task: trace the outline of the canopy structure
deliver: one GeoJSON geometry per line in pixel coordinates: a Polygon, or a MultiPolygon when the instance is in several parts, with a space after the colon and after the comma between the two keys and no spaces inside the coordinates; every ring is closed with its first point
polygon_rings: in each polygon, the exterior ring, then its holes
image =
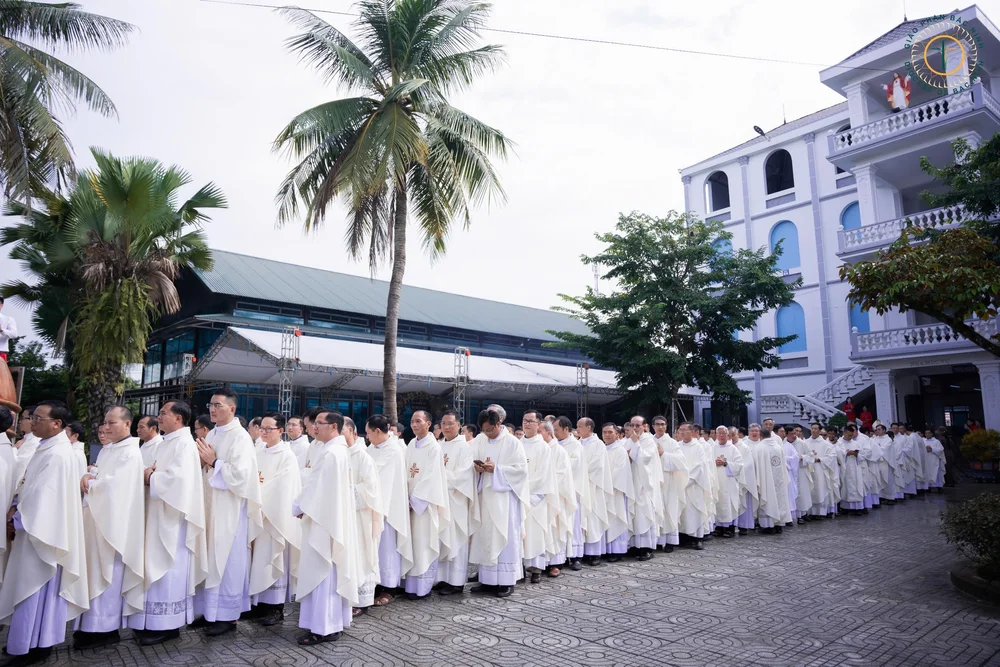
{"type": "MultiPolygon", "coordinates": [[[[578,400],[581,389],[576,366],[562,365],[479,356],[467,358],[467,374],[461,378],[466,397],[472,399],[546,400],[556,403],[572,403],[578,400]]],[[[298,359],[294,366],[293,384],[297,387],[378,392],[382,390],[383,345],[315,336],[302,335],[298,339],[298,359]]],[[[280,384],[283,364],[283,334],[279,331],[267,331],[231,326],[192,370],[191,380],[247,384],[280,384]]],[[[443,394],[452,390],[460,381],[455,354],[437,351],[397,347],[398,391],[443,394]]],[[[589,369],[586,374],[587,394],[590,405],[609,404],[620,397],[614,371],[589,369]]]]}

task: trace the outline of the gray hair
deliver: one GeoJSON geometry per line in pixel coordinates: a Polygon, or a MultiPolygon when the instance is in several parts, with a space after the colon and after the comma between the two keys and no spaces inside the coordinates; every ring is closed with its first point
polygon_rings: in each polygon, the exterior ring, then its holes
{"type": "Polygon", "coordinates": [[[749,429],[755,428],[762,429],[762,427],[760,424],[756,423],[751,423],[748,428],[749,429]]]}
{"type": "Polygon", "coordinates": [[[507,414],[504,408],[498,404],[490,404],[487,408],[487,410],[495,411],[499,416],[501,422],[505,422],[507,414]]]}
{"type": "Polygon", "coordinates": [[[554,436],[554,428],[552,423],[547,421],[540,422],[540,428],[544,430],[549,434],[554,436]]]}

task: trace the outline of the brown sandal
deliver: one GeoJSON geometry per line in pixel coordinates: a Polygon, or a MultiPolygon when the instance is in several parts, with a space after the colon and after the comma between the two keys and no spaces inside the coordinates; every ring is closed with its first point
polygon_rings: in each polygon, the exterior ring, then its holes
{"type": "Polygon", "coordinates": [[[382,592],[374,599],[373,605],[379,607],[383,607],[389,605],[393,600],[393,596],[386,592],[382,592]]]}

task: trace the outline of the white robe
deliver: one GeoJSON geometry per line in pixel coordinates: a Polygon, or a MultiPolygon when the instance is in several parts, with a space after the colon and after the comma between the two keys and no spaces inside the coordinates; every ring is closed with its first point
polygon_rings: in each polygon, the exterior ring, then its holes
{"type": "Polygon", "coordinates": [[[581,443],[571,435],[558,443],[567,455],[573,474],[573,478],[576,495],[576,509],[573,515],[573,535],[567,547],[567,558],[578,558],[583,556],[585,536],[583,527],[585,521],[584,517],[590,515],[593,507],[592,500],[592,487],[589,477],[588,457],[581,443]]]}
{"type": "Polygon", "coordinates": [[[680,518],[687,503],[687,488],[689,481],[689,470],[687,459],[678,442],[666,434],[655,441],[663,451],[660,460],[662,471],[662,481],[663,523],[658,541],[665,545],[675,545],[679,544],[680,518]]]}
{"type": "Polygon", "coordinates": [[[858,439],[848,440],[842,437],[836,446],[844,460],[844,467],[843,472],[844,480],[841,505],[846,509],[856,510],[863,509],[863,504],[866,493],[864,474],[861,462],[866,456],[867,452],[863,442],[858,439]],[[856,450],[860,452],[855,456],[848,456],[847,451],[856,450]]]}
{"type": "Polygon", "coordinates": [[[551,448],[539,434],[531,438],[522,438],[521,442],[526,457],[529,486],[530,502],[526,509],[527,517],[525,522],[523,550],[524,566],[543,570],[548,560],[556,551],[552,534],[554,519],[560,509],[556,475],[552,462],[551,448]]]}
{"type": "Polygon", "coordinates": [[[78,441],[76,442],[71,442],[71,445],[77,465],[77,470],[81,479],[86,472],[87,472],[88,462],[83,442],[78,441]]]}
{"type": "Polygon", "coordinates": [[[291,514],[290,507],[301,492],[301,477],[297,459],[287,442],[280,442],[271,447],[265,446],[258,455],[258,464],[262,511],[262,529],[252,544],[249,591],[254,604],[281,604],[290,601],[296,585],[301,543],[301,522],[291,514]]]}
{"type": "Polygon", "coordinates": [[[825,438],[810,438],[802,440],[806,447],[806,451],[810,458],[812,470],[811,506],[809,513],[816,516],[823,516],[829,513],[836,503],[833,498],[831,488],[831,483],[834,478],[839,479],[837,456],[834,446],[825,438]],[[815,460],[819,458],[819,463],[815,460]]]}
{"type": "Polygon", "coordinates": [[[442,441],[440,446],[445,463],[446,478],[450,503],[450,520],[446,536],[441,545],[448,545],[448,549],[442,548],[436,580],[454,586],[464,586],[468,576],[470,528],[471,518],[478,498],[475,488],[475,475],[472,448],[461,433],[455,439],[442,441]]]}
{"type": "Polygon", "coordinates": [[[758,482],[758,496],[760,504],[758,511],[758,522],[762,528],[780,527],[792,520],[788,491],[789,478],[786,464],[784,444],[776,436],[750,444],[758,482]]]}
{"type": "Polygon", "coordinates": [[[795,442],[791,443],[799,456],[799,463],[796,472],[797,476],[796,489],[797,493],[795,507],[800,517],[808,515],[813,505],[813,488],[815,484],[814,473],[814,456],[812,456],[812,445],[800,438],[796,438],[795,442]]]}
{"type": "Polygon", "coordinates": [[[83,516],[87,551],[89,593],[92,608],[80,616],[78,629],[88,632],[109,632],[124,626],[125,617],[142,612],[144,605],[144,574],[145,488],[143,477],[144,468],[138,439],[130,437],[101,448],[84,499],[83,516]]]}
{"type": "MultiPolygon", "coordinates": [[[[0,431],[0,504],[5,514],[11,505],[15,489],[15,471],[17,468],[16,453],[6,434],[0,431]]],[[[0,583],[2,583],[10,546],[5,537],[0,538],[0,583]]]]}
{"type": "Polygon", "coordinates": [[[605,553],[626,553],[628,540],[633,528],[633,520],[635,491],[632,476],[631,460],[628,451],[618,441],[609,445],[605,445],[612,482],[612,493],[608,507],[609,526],[605,535],[605,553]]]}
{"type": "Polygon", "coordinates": [[[491,440],[481,433],[471,442],[474,460],[495,463],[494,473],[483,472],[477,475],[477,485],[479,516],[474,518],[469,560],[479,565],[480,582],[487,585],[511,586],[521,577],[523,565],[523,534],[526,517],[526,508],[530,502],[530,492],[527,457],[520,441],[504,429],[498,438],[491,440]]]}
{"type": "Polygon", "coordinates": [[[738,449],[730,443],[723,445],[715,444],[714,457],[712,461],[716,478],[718,493],[715,514],[717,525],[733,526],[740,513],[740,494],[739,475],[743,467],[742,457],[738,449]],[[726,465],[718,466],[713,462],[720,457],[726,457],[726,465]]]}
{"type": "Polygon", "coordinates": [[[741,518],[739,528],[748,529],[753,529],[757,508],[759,504],[759,491],[755,465],[750,444],[745,440],[738,440],[733,444],[740,453],[742,461],[742,466],[736,478],[739,484],[739,494],[740,502],[739,513],[741,518]]]}
{"type": "Polygon", "coordinates": [[[341,631],[350,625],[351,617],[350,607],[359,603],[358,592],[364,578],[364,568],[358,534],[349,454],[343,436],[338,436],[315,451],[310,463],[312,471],[291,511],[296,515],[302,514],[302,543],[296,595],[300,603],[299,627],[319,635],[326,635],[341,631]]]}
{"type": "Polygon", "coordinates": [[[402,576],[412,568],[414,556],[411,535],[408,496],[408,476],[406,462],[406,447],[397,437],[390,435],[386,442],[369,447],[369,453],[375,463],[379,473],[382,496],[382,508],[386,525],[380,543],[380,557],[381,585],[391,588],[399,587],[402,576]]]}
{"type": "Polygon", "coordinates": [[[380,582],[379,557],[379,547],[384,527],[384,516],[382,506],[382,492],[378,471],[363,440],[359,438],[348,449],[351,467],[356,517],[360,542],[362,550],[361,558],[364,577],[359,592],[358,607],[368,607],[374,603],[375,586],[380,582]]]}
{"type": "Polygon", "coordinates": [[[39,446],[40,442],[39,438],[33,434],[27,434],[23,437],[20,448],[15,448],[16,460],[16,467],[14,473],[14,495],[17,495],[18,488],[23,481],[25,471],[32,457],[39,446]]]}
{"type": "Polygon", "coordinates": [[[633,495],[628,498],[632,511],[631,546],[648,549],[655,548],[658,539],[665,525],[664,510],[664,473],[656,439],[650,434],[643,433],[636,439],[629,438],[621,441],[628,453],[633,486],[633,495]]]}
{"type": "Polygon", "coordinates": [[[147,441],[142,443],[139,448],[144,468],[152,466],[156,459],[156,452],[157,448],[163,440],[162,435],[158,434],[147,441]]]}
{"type": "Polygon", "coordinates": [[[925,475],[930,488],[939,488],[943,486],[943,481],[945,469],[945,454],[943,446],[937,438],[932,436],[930,439],[924,439],[926,457],[925,455],[926,469],[925,475]],[[926,451],[928,447],[932,450],[929,452],[926,451]]]}
{"type": "Polygon", "coordinates": [[[204,490],[197,447],[189,429],[182,428],[164,436],[155,449],[156,469],[149,478],[144,541],[144,611],[128,618],[128,626],[133,629],[158,631],[176,629],[194,620],[193,599],[197,586],[203,582],[207,574],[208,562],[204,490]]]}
{"type": "MultiPolygon", "coordinates": [[[[413,438],[406,450],[407,488],[410,511],[409,515],[413,554],[413,564],[405,574],[407,593],[423,596],[429,593],[435,581],[443,541],[448,539],[450,524],[450,503],[441,447],[432,432],[420,439],[413,438]]],[[[444,545],[445,552],[450,551],[452,545],[444,545]]]]}
{"type": "Polygon", "coordinates": [[[89,608],[89,595],[81,497],[76,463],[68,437],[61,431],[56,435],[39,443],[25,470],[23,483],[20,488],[15,523],[17,532],[10,555],[4,584],[0,589],[0,622],[11,618],[7,649],[13,655],[24,655],[32,648],[53,646],[65,640],[65,622],[74,619],[89,608]],[[39,607],[39,595],[54,603],[45,605],[36,615],[16,614],[21,607],[39,607]]]}
{"type": "Polygon", "coordinates": [[[685,505],[681,513],[678,529],[680,533],[700,539],[708,532],[711,517],[714,513],[714,500],[713,489],[715,485],[712,481],[715,477],[710,462],[705,453],[705,446],[695,440],[689,442],[679,442],[679,448],[684,457],[687,470],[688,482],[685,489],[685,505]]]}
{"type": "Polygon", "coordinates": [[[296,458],[300,470],[304,468],[308,462],[308,455],[311,442],[308,436],[304,434],[296,439],[288,441],[288,445],[296,458]]]}
{"type": "MultiPolygon", "coordinates": [[[[567,556],[567,548],[571,545],[578,516],[578,495],[576,489],[572,464],[566,449],[553,437],[548,443],[552,457],[552,466],[554,471],[559,498],[559,508],[552,522],[552,536],[555,552],[549,560],[547,565],[556,566],[565,564],[567,556]]],[[[582,550],[582,528],[580,549],[582,550]]]]}
{"type": "MultiPolygon", "coordinates": [[[[582,515],[582,526],[586,543],[592,545],[599,544],[610,524],[608,506],[614,495],[614,491],[610,468],[607,461],[607,452],[604,443],[594,434],[580,441],[586,456],[591,504],[591,511],[582,515]]],[[[600,555],[599,550],[586,555],[600,555]]]]}

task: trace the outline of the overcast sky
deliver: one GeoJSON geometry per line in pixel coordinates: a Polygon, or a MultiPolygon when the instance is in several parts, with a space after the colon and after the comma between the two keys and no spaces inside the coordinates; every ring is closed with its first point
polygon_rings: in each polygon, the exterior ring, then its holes
{"type": "MultiPolygon", "coordinates": [[[[817,65],[782,64],[682,54],[490,32],[484,40],[506,46],[508,64],[452,103],[507,133],[517,144],[516,156],[498,167],[510,201],[505,206],[477,211],[470,231],[455,230],[446,257],[432,265],[412,233],[405,281],[410,284],[544,308],[559,304],[558,293],[580,294],[594,276],[578,259],[597,250],[594,232],[611,230],[620,212],[638,210],[659,216],[684,205],[678,170],[753,137],[753,124],[769,129],[781,123],[783,103],[789,120],[841,101],[840,97],[819,83],[819,72],[900,23],[903,17],[902,0],[841,0],[835,4],[788,0],[675,2],[634,0],[499,0],[494,7],[491,27],[798,61],[817,65]]],[[[282,42],[294,32],[273,10],[182,0],[79,0],[85,9],[131,22],[139,28],[127,47],[111,53],[66,55],[67,60],[93,78],[116,102],[120,117],[115,121],[84,112],[66,122],[81,168],[93,164],[87,147],[99,146],[121,155],[144,155],[188,169],[195,180],[186,195],[208,181],[216,182],[229,198],[229,209],[216,213],[206,230],[212,247],[367,276],[367,264],[350,261],[343,247],[343,214],[334,213],[320,233],[306,238],[298,225],[275,229],[274,195],[290,164],[269,150],[276,134],[298,112],[343,95],[287,52],[282,42]]],[[[953,6],[927,0],[907,0],[910,19],[953,10],[953,6]]],[[[350,12],[350,0],[307,0],[302,7],[350,12]]],[[[0,255],[0,281],[21,275],[5,247],[0,255]]],[[[29,326],[29,314],[10,301],[3,312],[16,316],[23,333],[29,326]]],[[[350,32],[350,17],[320,14],[339,29],[350,32]]]]}

